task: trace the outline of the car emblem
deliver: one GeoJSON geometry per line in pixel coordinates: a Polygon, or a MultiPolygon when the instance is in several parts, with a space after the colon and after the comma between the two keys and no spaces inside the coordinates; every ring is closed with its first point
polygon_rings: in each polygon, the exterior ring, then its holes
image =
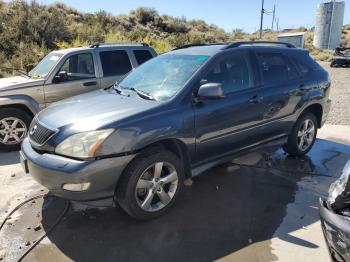
{"type": "Polygon", "coordinates": [[[34,125],[31,129],[29,133],[31,135],[33,135],[36,131],[38,127],[37,125],[34,125]]]}

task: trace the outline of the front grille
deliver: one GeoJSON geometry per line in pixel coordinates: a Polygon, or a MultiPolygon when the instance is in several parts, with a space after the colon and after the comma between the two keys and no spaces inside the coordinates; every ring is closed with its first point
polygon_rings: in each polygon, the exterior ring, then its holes
{"type": "Polygon", "coordinates": [[[37,119],[34,119],[31,124],[29,130],[29,137],[31,141],[32,141],[36,144],[41,145],[45,143],[54,133],[55,135],[55,131],[49,129],[38,122],[37,119]]]}

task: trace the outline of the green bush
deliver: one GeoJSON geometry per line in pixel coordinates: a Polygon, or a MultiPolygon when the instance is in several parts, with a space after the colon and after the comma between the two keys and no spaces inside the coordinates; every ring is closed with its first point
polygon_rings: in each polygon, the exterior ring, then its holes
{"type": "MultiPolygon", "coordinates": [[[[259,40],[259,33],[249,34],[245,33],[240,29],[234,29],[230,34],[214,25],[210,25],[202,20],[188,20],[184,17],[174,17],[167,15],[161,15],[153,8],[140,7],[126,15],[114,16],[104,11],[93,13],[84,13],[61,3],[56,3],[48,5],[42,5],[35,1],[17,0],[6,2],[0,0],[0,66],[0,77],[13,73],[13,70],[2,69],[5,67],[16,68],[26,71],[30,70],[43,56],[52,50],[73,47],[88,45],[98,42],[128,42],[132,41],[149,43],[159,53],[167,52],[175,47],[196,43],[200,44],[204,43],[225,42],[241,39],[252,40],[259,40]]],[[[306,47],[317,60],[329,61],[332,53],[315,49],[312,44],[313,32],[307,32],[306,47]]],[[[349,43],[350,25],[344,26],[343,43],[349,43]]],[[[277,32],[265,32],[264,39],[277,40],[277,32]]],[[[306,31],[306,28],[300,28],[301,31],[306,31]]]]}

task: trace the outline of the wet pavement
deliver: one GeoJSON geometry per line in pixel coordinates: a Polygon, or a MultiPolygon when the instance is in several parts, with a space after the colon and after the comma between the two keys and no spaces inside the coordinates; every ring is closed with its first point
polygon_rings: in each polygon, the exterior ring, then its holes
{"type": "MultiPolygon", "coordinates": [[[[326,126],[320,133],[313,149],[308,155],[302,158],[289,157],[279,149],[272,148],[242,156],[229,163],[212,169],[193,179],[193,185],[186,187],[183,194],[170,212],[156,220],[145,222],[138,222],[131,219],[119,208],[89,208],[73,203],[64,217],[50,233],[25,257],[23,261],[181,261],[300,261],[307,257],[309,261],[328,261],[328,255],[319,224],[317,205],[318,197],[327,195],[329,184],[339,176],[341,170],[350,156],[350,128],[326,126]]],[[[16,261],[43,235],[48,232],[65,209],[67,201],[54,197],[47,196],[27,203],[13,214],[0,233],[0,261],[16,261]]],[[[19,203],[33,196],[48,192],[26,175],[21,173],[16,153],[0,154],[0,222],[19,203]]]]}

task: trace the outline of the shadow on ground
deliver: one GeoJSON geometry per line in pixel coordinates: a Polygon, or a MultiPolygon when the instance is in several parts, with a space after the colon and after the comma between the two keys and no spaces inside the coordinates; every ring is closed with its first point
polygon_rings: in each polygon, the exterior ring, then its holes
{"type": "Polygon", "coordinates": [[[0,150],[0,166],[16,164],[20,162],[19,156],[19,152],[18,151],[6,152],[1,152],[0,150]]]}
{"type": "MultiPolygon", "coordinates": [[[[253,243],[270,239],[283,220],[288,204],[294,202],[295,194],[298,188],[297,183],[302,180],[318,181],[325,184],[323,192],[314,192],[325,196],[330,181],[336,178],[350,155],[350,147],[325,140],[318,140],[313,150],[305,158],[295,158],[284,155],[281,150],[268,150],[250,154],[236,159],[231,163],[214,168],[194,179],[192,187],[187,187],[177,203],[169,213],[155,220],[146,222],[138,222],[131,219],[119,208],[97,209],[89,209],[81,211],[70,210],[64,219],[49,236],[50,240],[67,258],[78,261],[210,261],[224,257],[253,243]]],[[[63,210],[64,200],[59,199],[54,201],[48,199],[43,202],[42,224],[45,231],[51,227],[59,210],[63,210]]],[[[300,216],[300,223],[296,223],[279,237],[283,240],[310,248],[318,248],[316,244],[291,236],[289,233],[318,220],[318,216],[312,216],[306,220],[300,216]]],[[[28,257],[28,261],[37,260],[43,261],[50,258],[50,250],[44,245],[38,245],[28,257]]],[[[272,253],[271,247],[267,246],[265,260],[272,261],[277,259],[272,253]]],[[[307,190],[313,190],[311,186],[307,190]]]]}

